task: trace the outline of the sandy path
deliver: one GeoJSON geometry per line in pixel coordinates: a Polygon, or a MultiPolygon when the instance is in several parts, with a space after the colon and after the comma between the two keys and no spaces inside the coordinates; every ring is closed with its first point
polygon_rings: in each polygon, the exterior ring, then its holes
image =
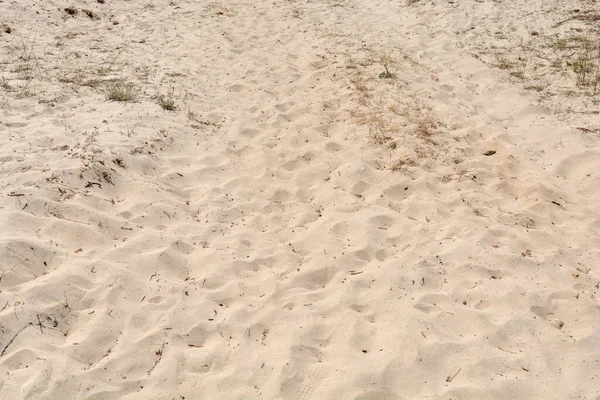
{"type": "MultiPolygon", "coordinates": [[[[537,103],[533,94],[498,78],[502,73],[467,55],[463,34],[465,10],[447,4],[406,7],[394,2],[243,2],[211,3],[182,2],[154,9],[136,1],[108,4],[88,4],[103,18],[97,22],[78,17],[62,20],[58,27],[45,21],[61,16],[62,2],[36,17],[20,12],[21,29],[40,25],[39,48],[52,45],[54,32],[81,32],[45,58],[69,59],[70,49],[107,48],[126,61],[121,72],[143,88],[139,102],[106,102],[101,91],[51,85],[30,97],[13,100],[2,108],[1,167],[2,268],[0,286],[0,399],[69,399],[422,399],[597,398],[600,339],[597,260],[600,232],[598,200],[598,138],[584,135],[537,103]],[[432,138],[415,134],[415,122],[402,109],[422,117],[427,104],[437,121],[432,138]],[[179,107],[175,113],[161,110],[151,96],[172,91],[179,107]],[[394,137],[396,149],[378,145],[368,138],[382,132],[394,137]],[[395,79],[379,79],[384,56],[395,79]],[[399,156],[411,161],[397,172],[389,168],[399,156]],[[356,79],[364,79],[365,91],[361,93],[356,79]]],[[[7,4],[15,15],[22,5],[7,4]]]]}

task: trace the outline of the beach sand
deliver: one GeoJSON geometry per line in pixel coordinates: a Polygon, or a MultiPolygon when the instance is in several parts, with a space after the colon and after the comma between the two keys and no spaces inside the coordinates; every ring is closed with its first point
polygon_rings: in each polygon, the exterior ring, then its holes
{"type": "Polygon", "coordinates": [[[0,10],[0,399],[172,400],[255,399],[600,399],[600,115],[593,83],[596,58],[578,70],[576,55],[589,43],[572,35],[593,38],[598,5],[593,1],[373,1],[339,0],[228,1],[2,0],[0,10]]]}

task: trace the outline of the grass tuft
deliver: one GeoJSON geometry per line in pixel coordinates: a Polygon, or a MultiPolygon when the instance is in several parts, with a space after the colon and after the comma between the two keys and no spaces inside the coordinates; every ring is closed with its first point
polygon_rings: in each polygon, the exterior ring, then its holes
{"type": "Polygon", "coordinates": [[[173,98],[171,95],[167,96],[161,96],[163,95],[159,96],[157,100],[157,104],[161,106],[164,110],[169,111],[174,111],[178,108],[177,107],[173,98]]]}
{"type": "Polygon", "coordinates": [[[106,99],[113,101],[126,102],[135,100],[139,94],[139,90],[133,83],[129,82],[117,81],[107,83],[106,88],[106,99]]]}

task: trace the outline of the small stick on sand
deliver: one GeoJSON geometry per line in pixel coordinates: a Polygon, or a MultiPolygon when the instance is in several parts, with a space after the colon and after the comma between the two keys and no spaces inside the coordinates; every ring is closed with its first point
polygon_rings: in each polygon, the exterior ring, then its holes
{"type": "Polygon", "coordinates": [[[446,380],[446,382],[452,382],[455,377],[461,372],[462,368],[462,366],[452,377],[448,376],[446,380]]]}
{"type": "Polygon", "coordinates": [[[497,347],[498,349],[505,352],[513,354],[519,354],[516,352],[510,351],[502,348],[498,346],[497,347]]]}
{"type": "Polygon", "coordinates": [[[32,325],[30,324],[23,326],[10,340],[5,346],[0,354],[0,357],[2,357],[5,353],[8,348],[14,341],[19,334],[28,327],[32,325]]]}
{"type": "Polygon", "coordinates": [[[39,327],[42,334],[43,334],[43,326],[40,319],[39,314],[37,314],[38,324],[39,327]]]}
{"type": "Polygon", "coordinates": [[[160,349],[155,352],[157,353],[155,353],[158,357],[155,361],[153,366],[148,371],[148,376],[150,376],[152,372],[156,367],[161,360],[162,359],[163,351],[164,348],[166,344],[166,343],[167,342],[163,343],[160,349]]]}

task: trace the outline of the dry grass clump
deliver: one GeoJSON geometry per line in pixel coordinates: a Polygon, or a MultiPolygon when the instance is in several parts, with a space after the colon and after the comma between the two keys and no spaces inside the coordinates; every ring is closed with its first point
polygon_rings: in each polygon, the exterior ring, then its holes
{"type": "Polygon", "coordinates": [[[354,90],[357,96],[356,97],[358,103],[364,106],[368,105],[371,96],[370,93],[372,89],[370,87],[361,71],[358,71],[350,77],[350,82],[353,86],[354,90]]]}
{"type": "Polygon", "coordinates": [[[40,59],[38,57],[34,48],[36,37],[24,37],[17,35],[12,42],[12,45],[7,47],[8,51],[5,53],[0,52],[1,55],[7,58],[0,57],[0,61],[2,77],[2,86],[7,92],[12,91],[16,92],[19,98],[32,96],[37,89],[37,83],[43,78],[44,72],[41,67],[40,59]]]}
{"type": "Polygon", "coordinates": [[[415,161],[408,157],[401,157],[391,163],[389,169],[393,171],[406,171],[408,167],[417,165],[415,161]]]}
{"type": "Polygon", "coordinates": [[[497,53],[495,56],[495,60],[492,64],[493,67],[503,70],[511,70],[515,67],[515,63],[510,60],[505,56],[497,53]]]}
{"type": "MultiPolygon", "coordinates": [[[[52,45],[61,51],[55,52],[39,42],[38,32],[30,32],[25,34],[17,33],[11,38],[5,52],[0,52],[0,91],[13,94],[14,98],[35,97],[42,103],[52,103],[72,92],[79,93],[82,87],[101,88],[109,101],[134,101],[139,93],[138,87],[114,75],[128,73],[125,69],[126,63],[117,63],[120,54],[126,51],[126,47],[118,48],[106,48],[82,49],[75,43],[70,43],[69,40],[75,38],[77,34],[57,35],[52,45]],[[104,57],[98,56],[104,52],[104,57]]],[[[72,11],[68,6],[69,11],[64,12],[68,14],[72,11]]],[[[0,22],[0,28],[4,26],[0,22]]]]}
{"type": "Polygon", "coordinates": [[[413,125],[414,123],[413,131],[415,135],[421,139],[431,141],[438,127],[437,119],[434,113],[430,111],[423,112],[419,110],[413,118],[413,125]]]}
{"type": "Polygon", "coordinates": [[[394,61],[391,57],[386,54],[383,54],[380,58],[380,62],[383,67],[384,67],[385,71],[380,73],[379,76],[380,79],[395,79],[397,75],[389,71],[390,65],[394,63],[394,61]]]}
{"type": "MultiPolygon", "coordinates": [[[[356,124],[367,128],[367,136],[369,141],[389,152],[390,159],[379,163],[379,169],[406,172],[409,167],[417,165],[413,159],[436,155],[434,147],[439,146],[439,141],[434,140],[439,128],[438,119],[431,107],[426,106],[420,94],[406,93],[406,82],[398,78],[393,71],[398,68],[394,59],[386,53],[378,53],[362,48],[367,53],[364,57],[348,60],[346,64],[352,97],[356,106],[351,112],[351,117],[356,124]],[[399,157],[391,154],[404,153],[399,157]],[[410,150],[419,149],[418,154],[410,150]]],[[[397,59],[409,61],[406,56],[397,59]]],[[[411,68],[412,64],[403,67],[411,68]]]]}
{"type": "Polygon", "coordinates": [[[413,105],[409,106],[404,106],[403,111],[394,114],[381,111],[367,112],[360,112],[356,111],[352,113],[355,123],[359,125],[368,127],[369,131],[368,136],[369,140],[378,145],[382,146],[387,145],[391,148],[395,148],[398,144],[394,139],[407,133],[412,133],[416,138],[429,143],[435,144],[434,138],[439,126],[437,117],[433,111],[420,105],[413,105]],[[409,127],[407,129],[400,128],[403,126],[409,127]]]}
{"type": "Polygon", "coordinates": [[[402,156],[393,158],[391,152],[387,161],[378,161],[376,164],[376,168],[379,170],[386,170],[396,172],[402,172],[406,174],[410,172],[409,168],[417,166],[417,163],[413,159],[413,158],[407,155],[402,156]]]}
{"type": "Polygon", "coordinates": [[[369,125],[369,139],[378,145],[384,145],[391,140],[392,140],[393,136],[392,135],[395,127],[379,113],[371,116],[370,118],[368,117],[364,120],[364,124],[369,125]]]}
{"type": "Polygon", "coordinates": [[[157,100],[157,104],[167,111],[174,111],[178,108],[177,107],[173,98],[172,95],[165,96],[161,95],[162,96],[159,96],[157,100]]]}
{"type": "Polygon", "coordinates": [[[594,96],[599,95],[600,83],[600,38],[597,40],[591,40],[588,38],[582,38],[577,42],[580,44],[579,51],[575,58],[566,65],[570,66],[575,74],[576,83],[579,88],[588,88],[590,94],[594,96]]]}
{"type": "Polygon", "coordinates": [[[477,52],[476,56],[496,68],[506,71],[515,82],[522,83],[525,88],[539,93],[542,98],[557,106],[556,111],[596,112],[596,108],[600,101],[600,31],[597,27],[600,17],[598,10],[591,8],[587,10],[574,10],[566,12],[562,16],[557,13],[552,15],[554,19],[563,18],[560,22],[534,29],[527,29],[526,33],[516,34],[509,27],[496,31],[492,41],[486,40],[477,52]]]}
{"type": "Polygon", "coordinates": [[[351,114],[355,123],[358,125],[367,127],[369,131],[368,136],[369,140],[378,145],[382,146],[391,141],[393,138],[394,133],[398,131],[398,127],[392,122],[389,116],[380,111],[367,112],[360,110],[354,110],[351,114]]]}
{"type": "Polygon", "coordinates": [[[118,81],[114,81],[107,83],[105,89],[106,99],[111,101],[126,102],[135,100],[138,96],[139,90],[136,85],[130,82],[118,81]]]}

